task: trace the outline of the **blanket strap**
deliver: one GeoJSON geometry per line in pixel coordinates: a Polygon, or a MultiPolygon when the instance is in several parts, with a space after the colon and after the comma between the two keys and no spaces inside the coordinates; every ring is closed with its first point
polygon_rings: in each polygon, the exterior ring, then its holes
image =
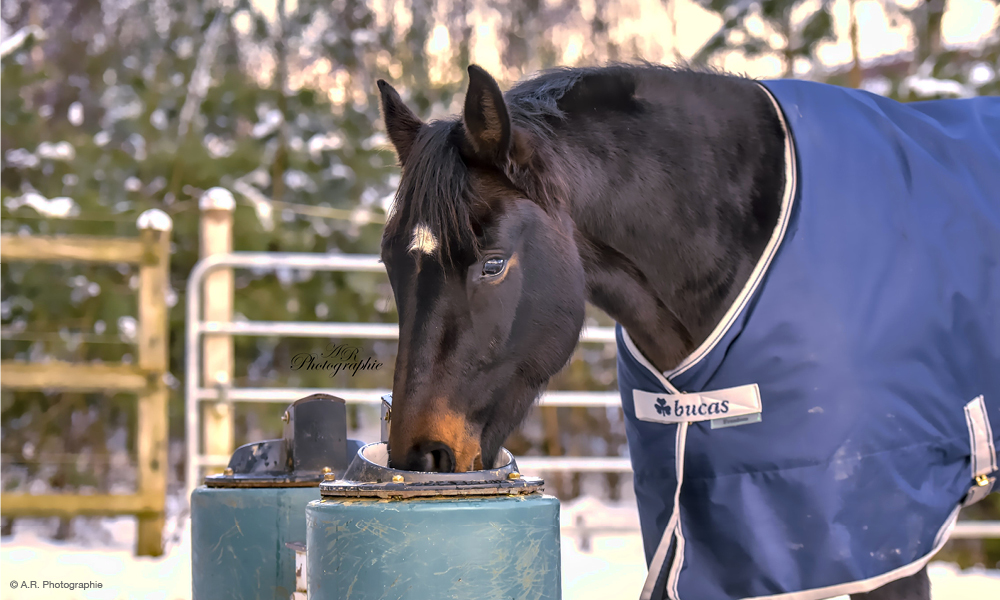
{"type": "Polygon", "coordinates": [[[990,476],[998,470],[996,449],[994,442],[992,430],[983,395],[979,395],[964,407],[965,415],[970,437],[971,459],[971,473],[974,482],[962,504],[968,506],[981,500],[990,493],[996,478],[990,476]]]}

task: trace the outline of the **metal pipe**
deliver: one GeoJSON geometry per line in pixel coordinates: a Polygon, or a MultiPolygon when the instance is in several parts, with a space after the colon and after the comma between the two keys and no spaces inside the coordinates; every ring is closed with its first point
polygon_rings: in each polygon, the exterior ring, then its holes
{"type": "MultiPolygon", "coordinates": [[[[387,389],[326,388],[230,388],[227,392],[229,400],[235,402],[260,403],[290,403],[304,397],[319,393],[328,394],[344,399],[348,404],[368,405],[375,406],[379,405],[381,396],[392,391],[387,389]]],[[[196,391],[198,400],[213,400],[217,399],[217,394],[211,389],[200,388],[196,391]]]]}
{"type": "Polygon", "coordinates": [[[546,457],[530,456],[530,457],[516,457],[518,469],[523,473],[556,472],[573,472],[606,473],[611,472],[628,473],[632,471],[630,459],[626,457],[546,457]]]}
{"type": "MultiPolygon", "coordinates": [[[[601,473],[613,472],[622,473],[631,473],[631,464],[629,458],[615,457],[516,457],[518,469],[523,473],[558,472],[578,472],[601,473]]],[[[197,467],[225,467],[231,458],[225,455],[199,455],[193,460],[197,467]]]]}
{"type": "MultiPolygon", "coordinates": [[[[368,389],[352,388],[228,388],[227,393],[228,400],[234,402],[263,403],[290,403],[303,397],[318,393],[325,393],[344,399],[348,404],[370,405],[375,406],[380,404],[382,395],[390,393],[391,390],[383,388],[368,389]]],[[[612,408],[620,406],[620,397],[617,392],[548,391],[542,394],[538,402],[538,406],[551,407],[570,407],[612,408]]],[[[198,400],[215,400],[219,397],[216,390],[200,387],[196,392],[198,400]]]]}
{"type": "MultiPolygon", "coordinates": [[[[398,339],[398,323],[341,323],[295,322],[241,321],[225,322],[207,321],[200,323],[200,329],[203,334],[223,334],[243,336],[271,336],[372,339],[398,339]]],[[[580,337],[580,343],[610,343],[615,341],[615,332],[613,327],[595,327],[584,329],[580,337]]]]}
{"type": "MultiPolygon", "coordinates": [[[[948,539],[1000,539],[1000,521],[959,521],[948,539]]],[[[640,532],[639,523],[633,525],[609,526],[568,525],[561,527],[561,531],[566,535],[574,536],[579,535],[585,536],[592,535],[619,535],[640,532]]]]}
{"type": "Polygon", "coordinates": [[[597,525],[593,526],[579,525],[573,525],[561,526],[561,531],[563,535],[576,536],[605,535],[617,535],[638,533],[640,530],[638,523],[631,526],[627,525],[617,526],[603,526],[597,525]]]}
{"type": "Polygon", "coordinates": [[[1000,539],[1000,521],[960,521],[956,525],[949,539],[1000,539]]]}
{"type": "Polygon", "coordinates": [[[252,321],[216,322],[210,321],[201,323],[201,329],[204,334],[227,334],[239,336],[269,336],[372,339],[396,339],[398,335],[398,325],[393,323],[332,323],[310,322],[276,322],[252,321]]]}
{"type": "Polygon", "coordinates": [[[244,252],[234,252],[234,253],[214,255],[201,260],[196,267],[200,267],[207,272],[220,268],[257,268],[273,270],[282,269],[296,269],[318,271],[335,271],[385,273],[384,267],[378,255],[354,254],[288,253],[244,252]]]}
{"type": "Polygon", "coordinates": [[[185,315],[185,439],[187,461],[185,467],[185,501],[190,501],[191,495],[197,486],[199,469],[198,458],[200,454],[199,445],[198,417],[197,412],[201,407],[196,393],[200,387],[199,365],[200,361],[200,344],[199,327],[201,300],[201,284],[207,268],[205,261],[198,261],[188,276],[185,315]]]}

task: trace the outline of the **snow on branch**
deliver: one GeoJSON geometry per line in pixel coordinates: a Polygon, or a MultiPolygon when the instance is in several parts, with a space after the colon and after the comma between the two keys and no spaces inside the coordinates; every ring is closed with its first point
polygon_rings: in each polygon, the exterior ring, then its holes
{"type": "Polygon", "coordinates": [[[179,117],[178,135],[182,138],[187,134],[191,123],[198,111],[211,83],[211,71],[221,39],[225,22],[228,16],[225,12],[220,11],[215,16],[206,33],[204,42],[201,48],[189,83],[187,96],[179,117]]]}
{"type": "Polygon", "coordinates": [[[43,40],[47,37],[44,31],[36,25],[29,25],[16,32],[0,43],[0,58],[5,58],[25,44],[28,39],[33,37],[37,40],[43,40]]]}
{"type": "Polygon", "coordinates": [[[932,98],[940,96],[955,96],[961,98],[969,98],[978,95],[971,87],[954,80],[942,79],[926,76],[912,75],[905,78],[900,84],[900,93],[904,96],[908,90],[920,98],[932,98]]]}

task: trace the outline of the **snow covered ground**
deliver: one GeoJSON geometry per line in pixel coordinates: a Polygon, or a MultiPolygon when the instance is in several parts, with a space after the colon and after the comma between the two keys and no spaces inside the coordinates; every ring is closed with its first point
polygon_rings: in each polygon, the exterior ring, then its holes
{"type": "MultiPolygon", "coordinates": [[[[132,550],[135,528],[131,518],[92,520],[86,525],[101,535],[87,535],[94,543],[58,543],[47,540],[32,528],[15,526],[14,535],[0,541],[0,600],[125,600],[182,600],[191,598],[190,530],[187,519],[172,536],[166,556],[157,559],[133,557],[132,550]],[[52,590],[11,589],[10,581],[30,581],[101,582],[104,588],[87,590],[52,590]]],[[[614,528],[635,527],[635,509],[627,505],[609,506],[587,496],[576,501],[564,504],[562,512],[564,531],[562,550],[563,596],[564,600],[597,600],[638,598],[645,574],[641,540],[637,532],[627,533],[595,534],[584,540],[571,527],[586,524],[614,528]]],[[[1000,571],[976,569],[963,572],[951,563],[932,563],[930,568],[935,600],[967,600],[975,598],[1000,598],[1000,571]]]]}
{"type": "MultiPolygon", "coordinates": [[[[608,528],[638,528],[638,522],[634,504],[627,502],[612,507],[591,497],[583,497],[561,506],[563,533],[562,545],[563,596],[565,600],[604,600],[610,598],[638,598],[646,575],[642,543],[638,533],[593,536],[587,544],[582,544],[579,535],[568,535],[567,526],[583,524],[608,528]]],[[[934,600],[964,600],[1000,598],[1000,571],[981,569],[961,570],[953,563],[933,562],[929,567],[934,600]]],[[[846,600],[846,596],[837,600],[846,600]]]]}

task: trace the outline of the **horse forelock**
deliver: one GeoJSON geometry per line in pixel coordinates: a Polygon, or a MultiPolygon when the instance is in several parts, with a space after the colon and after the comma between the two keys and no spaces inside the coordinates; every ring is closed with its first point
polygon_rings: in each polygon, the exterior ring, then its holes
{"type": "Polygon", "coordinates": [[[472,221],[472,209],[477,197],[470,180],[468,168],[463,161],[455,140],[457,121],[437,121],[429,124],[416,140],[404,169],[384,234],[385,239],[396,239],[407,245],[408,251],[434,257],[443,264],[455,261],[459,254],[471,254],[478,257],[479,249],[472,221]]]}

